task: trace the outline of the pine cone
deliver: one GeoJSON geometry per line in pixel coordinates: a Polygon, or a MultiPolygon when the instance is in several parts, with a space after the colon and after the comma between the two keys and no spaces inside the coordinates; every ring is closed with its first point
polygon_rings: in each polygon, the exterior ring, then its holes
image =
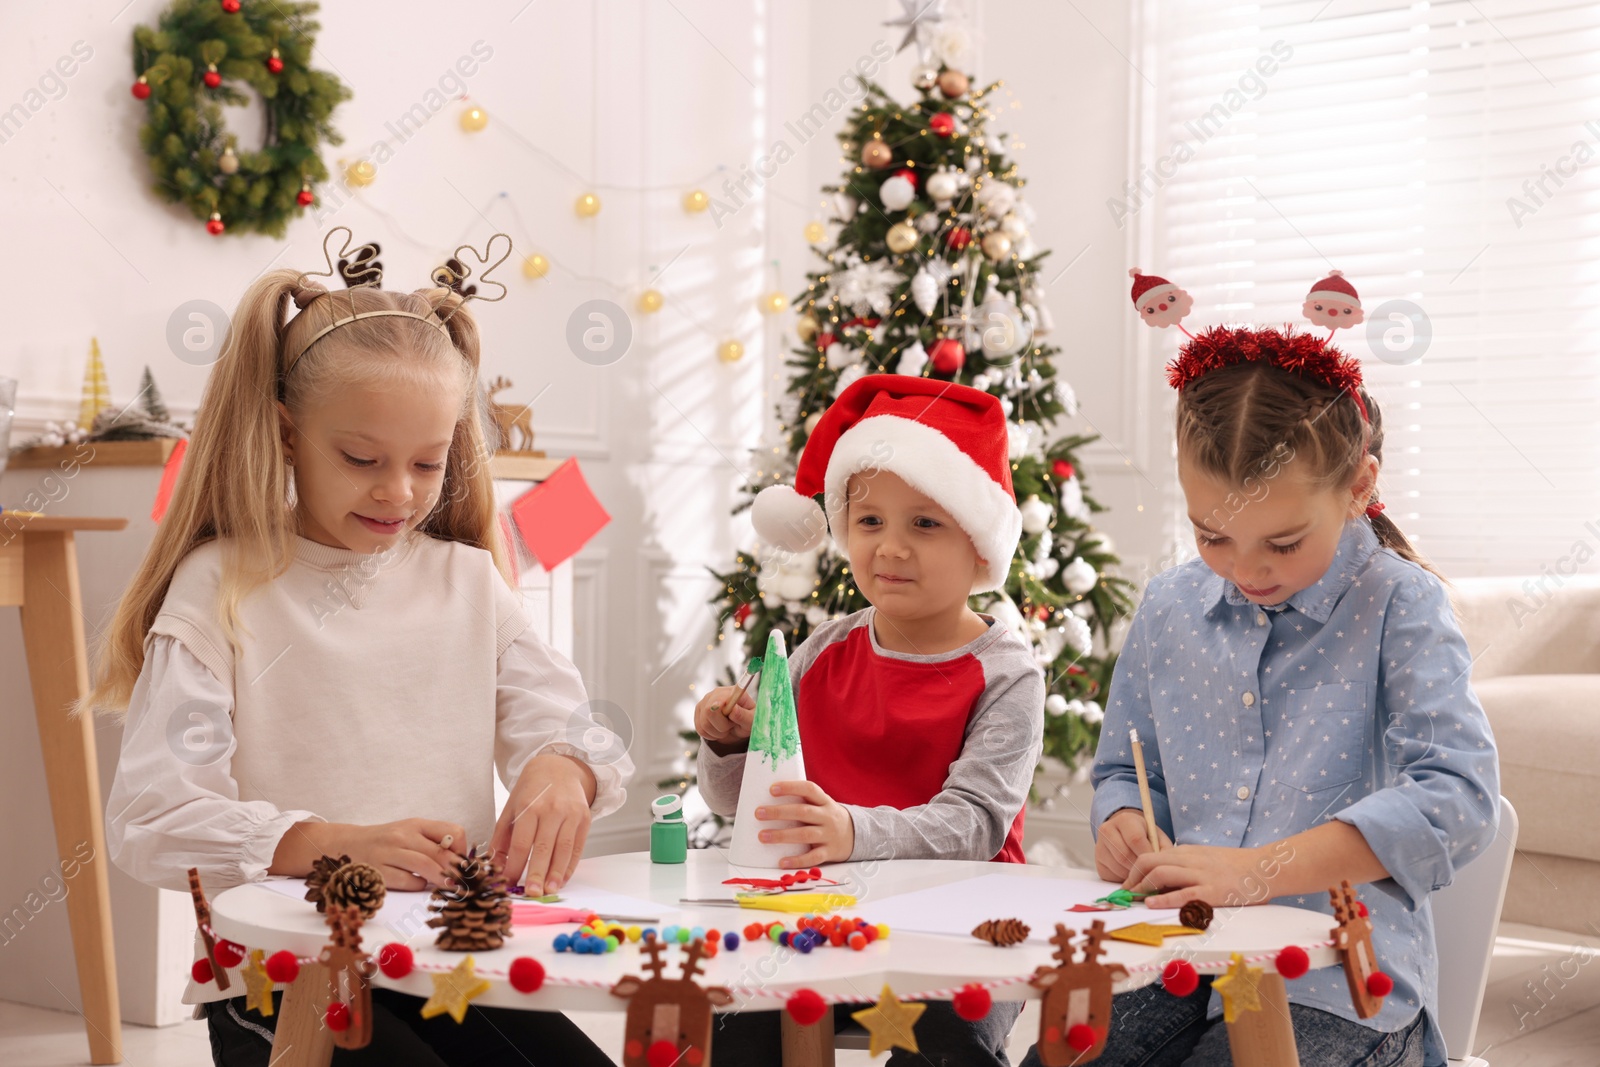
{"type": "Polygon", "coordinates": [[[1180,922],[1183,926],[1202,931],[1207,930],[1213,919],[1214,913],[1212,907],[1204,901],[1195,900],[1187,903],[1180,909],[1179,918],[1180,922]]]}
{"type": "Polygon", "coordinates": [[[470,855],[459,863],[456,889],[435,889],[429,907],[436,914],[428,922],[429,927],[442,928],[435,945],[446,951],[484,951],[499,948],[511,934],[512,906],[498,868],[489,858],[470,855]]]}
{"type": "Polygon", "coordinates": [[[342,855],[336,858],[325,855],[314,861],[312,870],[306,881],[307,890],[305,900],[315,902],[318,913],[325,913],[324,887],[333,873],[341,867],[351,862],[349,855],[342,855]]]}
{"type": "Polygon", "coordinates": [[[364,920],[371,919],[382,905],[386,895],[386,890],[383,877],[376,867],[363,863],[350,862],[340,867],[329,876],[323,888],[323,905],[332,904],[338,906],[354,906],[358,908],[364,920]]]}
{"type": "Polygon", "coordinates": [[[999,947],[1005,947],[1025,941],[1030,932],[1030,927],[1015,918],[1009,919],[989,920],[979,924],[972,932],[973,936],[999,947]]]}

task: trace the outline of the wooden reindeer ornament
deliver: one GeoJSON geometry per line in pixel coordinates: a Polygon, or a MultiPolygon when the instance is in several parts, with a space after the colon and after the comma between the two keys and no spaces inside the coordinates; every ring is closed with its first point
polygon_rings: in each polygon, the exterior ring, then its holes
{"type": "Polygon", "coordinates": [[[1375,1016],[1382,1010],[1382,1000],[1392,987],[1392,980],[1379,970],[1371,941],[1373,926],[1364,906],[1357,898],[1348,879],[1338,887],[1330,888],[1329,893],[1335,917],[1339,924],[1329,934],[1340,952],[1353,1005],[1358,1017],[1365,1019],[1375,1016]]]}
{"type": "Polygon", "coordinates": [[[625,1023],[624,1067],[652,1067],[664,1063],[711,1067],[712,1006],[726,1006],[734,1001],[727,987],[703,987],[694,982],[703,956],[703,942],[698,938],[687,945],[681,978],[666,978],[662,941],[650,935],[644,945],[650,977],[643,979],[632,975],[624,978],[611,988],[612,995],[630,998],[625,1023]]]}
{"type": "Polygon", "coordinates": [[[219,990],[227,990],[231,984],[225,969],[217,961],[215,941],[211,926],[211,916],[208,902],[201,885],[197,868],[189,868],[188,877],[197,923],[214,979],[219,990]]]}
{"type": "Polygon", "coordinates": [[[1053,955],[1059,964],[1055,967],[1040,966],[1029,983],[1044,991],[1040,1036],[1036,1050],[1043,1067],[1072,1067],[1095,1060],[1104,1051],[1112,1016],[1112,982],[1127,977],[1128,972],[1121,964],[1105,964],[1098,961],[1105,950],[1101,943],[1106,933],[1103,921],[1096,920],[1085,934],[1082,961],[1074,961],[1072,946],[1073,931],[1058,923],[1050,942],[1057,947],[1053,955]]]}
{"type": "Polygon", "coordinates": [[[544,456],[545,452],[533,449],[534,433],[532,427],[532,404],[517,406],[499,403],[493,399],[496,394],[511,387],[513,382],[501,376],[497,376],[486,386],[490,401],[490,413],[499,431],[502,451],[510,451],[532,456],[544,456]]]}
{"type": "Polygon", "coordinates": [[[332,933],[332,942],[322,949],[319,960],[327,969],[328,995],[331,1003],[343,1004],[347,1012],[341,1014],[347,1025],[341,1029],[329,1024],[334,1031],[333,1043],[337,1048],[358,1049],[366,1047],[371,1042],[372,1026],[370,980],[376,972],[377,966],[361,948],[361,927],[364,921],[360,905],[328,904],[326,911],[326,920],[332,933]]]}

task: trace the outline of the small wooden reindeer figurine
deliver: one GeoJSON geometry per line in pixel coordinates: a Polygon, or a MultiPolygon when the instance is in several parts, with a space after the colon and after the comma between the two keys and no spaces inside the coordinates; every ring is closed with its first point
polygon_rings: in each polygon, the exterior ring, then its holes
{"type": "Polygon", "coordinates": [[[1350,883],[1347,879],[1338,887],[1329,890],[1334,916],[1339,923],[1329,934],[1340,952],[1354,1009],[1360,1018],[1370,1018],[1382,1011],[1382,999],[1392,987],[1392,980],[1378,969],[1371,941],[1373,926],[1364,906],[1356,897],[1350,883]]]}
{"type": "Polygon", "coordinates": [[[499,403],[493,399],[496,394],[511,387],[513,383],[508,379],[497,375],[486,387],[490,400],[491,414],[499,430],[502,450],[543,457],[545,453],[534,449],[534,434],[531,423],[532,415],[532,403],[519,407],[499,403]]]}
{"type": "Polygon", "coordinates": [[[332,1002],[344,1005],[348,1012],[346,1028],[334,1030],[333,1044],[338,1048],[353,1049],[365,1048],[370,1042],[372,1030],[370,980],[376,972],[377,966],[361,948],[361,929],[363,918],[359,905],[328,904],[325,918],[332,932],[332,942],[322,949],[319,960],[328,970],[328,994],[332,1002]]]}
{"type": "Polygon", "coordinates": [[[626,1016],[623,1067],[647,1067],[659,1063],[685,1064],[694,1067],[711,1067],[712,1007],[732,1004],[733,996],[726,987],[701,987],[694,981],[702,957],[703,943],[699,938],[688,944],[680,979],[666,978],[662,942],[651,935],[643,947],[650,957],[647,967],[651,976],[647,980],[628,975],[611,988],[612,995],[631,998],[626,1016]]]}
{"type": "Polygon", "coordinates": [[[1057,967],[1039,967],[1029,984],[1046,991],[1042,1004],[1041,1032],[1036,1051],[1043,1067],[1072,1067],[1095,1060],[1104,1051],[1112,1016],[1112,983],[1129,974],[1122,965],[1097,962],[1104,951],[1101,942],[1105,934],[1104,922],[1096,920],[1085,934],[1082,960],[1074,963],[1072,945],[1073,931],[1057,923],[1052,941],[1057,967]]]}

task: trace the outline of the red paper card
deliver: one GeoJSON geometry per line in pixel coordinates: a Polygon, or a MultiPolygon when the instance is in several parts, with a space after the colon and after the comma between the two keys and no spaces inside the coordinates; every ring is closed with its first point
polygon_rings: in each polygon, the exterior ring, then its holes
{"type": "Polygon", "coordinates": [[[552,570],[577,552],[610,521],[610,517],[590,490],[575,458],[569,458],[560,465],[551,476],[518,498],[511,507],[512,518],[526,545],[547,572],[552,570]]]}
{"type": "Polygon", "coordinates": [[[175,445],[166,462],[151,513],[152,521],[159,522],[165,514],[178,477],[186,450],[187,439],[180,439],[175,445]]]}

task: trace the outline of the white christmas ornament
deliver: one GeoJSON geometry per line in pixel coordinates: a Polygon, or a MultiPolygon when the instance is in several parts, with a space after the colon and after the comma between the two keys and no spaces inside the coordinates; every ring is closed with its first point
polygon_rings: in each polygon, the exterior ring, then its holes
{"type": "Polygon", "coordinates": [[[983,185],[974,198],[985,214],[999,218],[1009,213],[1015,205],[1017,198],[1015,188],[1003,181],[991,180],[983,185]]]}
{"type": "Polygon", "coordinates": [[[822,412],[818,411],[813,413],[807,417],[804,423],[805,432],[808,437],[815,432],[816,427],[822,416],[822,412]]]}
{"type": "Polygon", "coordinates": [[[1026,639],[1024,632],[1025,623],[1020,611],[1012,600],[1005,594],[1001,592],[985,606],[984,610],[994,618],[996,622],[1017,635],[1026,639]]]}
{"type": "Polygon", "coordinates": [[[915,189],[909,180],[896,174],[885,180],[879,187],[880,198],[886,208],[892,211],[901,211],[908,207],[915,199],[915,189]]]}
{"type": "Polygon", "coordinates": [[[926,187],[929,197],[936,202],[947,202],[954,199],[960,189],[960,183],[954,171],[943,168],[926,178],[926,187]]]}
{"type": "Polygon", "coordinates": [[[805,617],[809,625],[814,628],[820,626],[829,620],[829,615],[827,610],[816,604],[814,604],[806,608],[805,617]]]}
{"type": "Polygon", "coordinates": [[[914,303],[924,317],[931,315],[937,304],[941,286],[933,274],[924,266],[914,275],[910,284],[910,292],[914,303]]]}
{"type": "Polygon", "coordinates": [[[1047,581],[1054,577],[1059,570],[1060,564],[1058,560],[1052,557],[1041,560],[1035,564],[1037,575],[1041,580],[1047,581]]]}
{"type": "Polygon", "coordinates": [[[1015,303],[997,291],[992,291],[976,311],[980,326],[980,342],[984,353],[991,361],[1008,359],[1023,350],[1031,342],[1031,325],[1015,303]]]}
{"type": "Polygon", "coordinates": [[[1078,412],[1078,403],[1075,391],[1070,384],[1058,378],[1054,386],[1057,399],[1063,407],[1065,415],[1069,417],[1075,417],[1078,412]]]}
{"type": "Polygon", "coordinates": [[[891,310],[890,292],[901,280],[901,274],[887,261],[881,259],[870,261],[855,260],[841,272],[834,274],[834,288],[839,300],[851,306],[857,315],[865,316],[870,312],[882,317],[891,310]]]}
{"type": "Polygon", "coordinates": [[[1042,500],[1036,495],[1031,495],[1018,506],[1021,513],[1023,531],[1028,534],[1039,534],[1048,530],[1053,509],[1050,504],[1042,500]]]}
{"type": "Polygon", "coordinates": [[[1070,610],[1079,617],[1087,620],[1095,611],[1094,605],[1088,600],[1076,602],[1070,610]]]}
{"type": "Polygon", "coordinates": [[[1067,711],[1068,703],[1065,697],[1052,693],[1046,697],[1045,708],[1048,714],[1059,717],[1067,711]]]}
{"type": "Polygon", "coordinates": [[[941,223],[939,214],[932,212],[926,212],[917,216],[914,224],[917,231],[924,235],[933,233],[939,229],[941,223]]]}
{"type": "Polygon", "coordinates": [[[1004,415],[1009,418],[1013,412],[1014,404],[1009,396],[1002,396],[998,398],[1004,415]]]}
{"type": "Polygon", "coordinates": [[[1093,567],[1079,556],[1067,564],[1061,571],[1063,583],[1070,593],[1085,594],[1094,588],[1100,578],[1093,567]]]}
{"type": "Polygon", "coordinates": [[[1080,480],[1075,476],[1066,480],[1061,486],[1061,506],[1068,517],[1080,521],[1086,520],[1089,516],[1089,510],[1084,500],[1080,480]]]}
{"type": "Polygon", "coordinates": [[[1014,241],[1019,241],[1028,235],[1028,229],[1026,224],[1019,215],[1012,213],[1007,213],[1001,221],[999,229],[1006,236],[1014,241]]]}
{"type": "Polygon", "coordinates": [[[861,354],[859,350],[846,346],[839,342],[835,342],[826,349],[824,356],[827,367],[832,370],[839,370],[844,367],[859,360],[861,354]]]}
{"type": "Polygon", "coordinates": [[[923,370],[928,362],[928,355],[919,339],[914,342],[902,352],[901,356],[896,366],[896,373],[904,375],[921,376],[923,370]]]}
{"type": "Polygon", "coordinates": [[[838,397],[847,388],[865,375],[865,368],[862,363],[858,362],[848,366],[840,373],[833,390],[833,396],[838,397]]]}
{"type": "Polygon", "coordinates": [[[1080,717],[1089,724],[1098,724],[1104,720],[1104,712],[1099,703],[1091,700],[1082,703],[1079,713],[1080,717]]]}
{"type": "Polygon", "coordinates": [[[1007,423],[1008,439],[1008,457],[1014,460],[1024,458],[1030,449],[1032,435],[1030,428],[1025,424],[1013,421],[1007,423]]]}
{"type": "Polygon", "coordinates": [[[1060,629],[1065,633],[1068,644],[1081,656],[1088,655],[1092,650],[1093,641],[1091,629],[1084,619],[1070,613],[1061,616],[1060,629]]]}

